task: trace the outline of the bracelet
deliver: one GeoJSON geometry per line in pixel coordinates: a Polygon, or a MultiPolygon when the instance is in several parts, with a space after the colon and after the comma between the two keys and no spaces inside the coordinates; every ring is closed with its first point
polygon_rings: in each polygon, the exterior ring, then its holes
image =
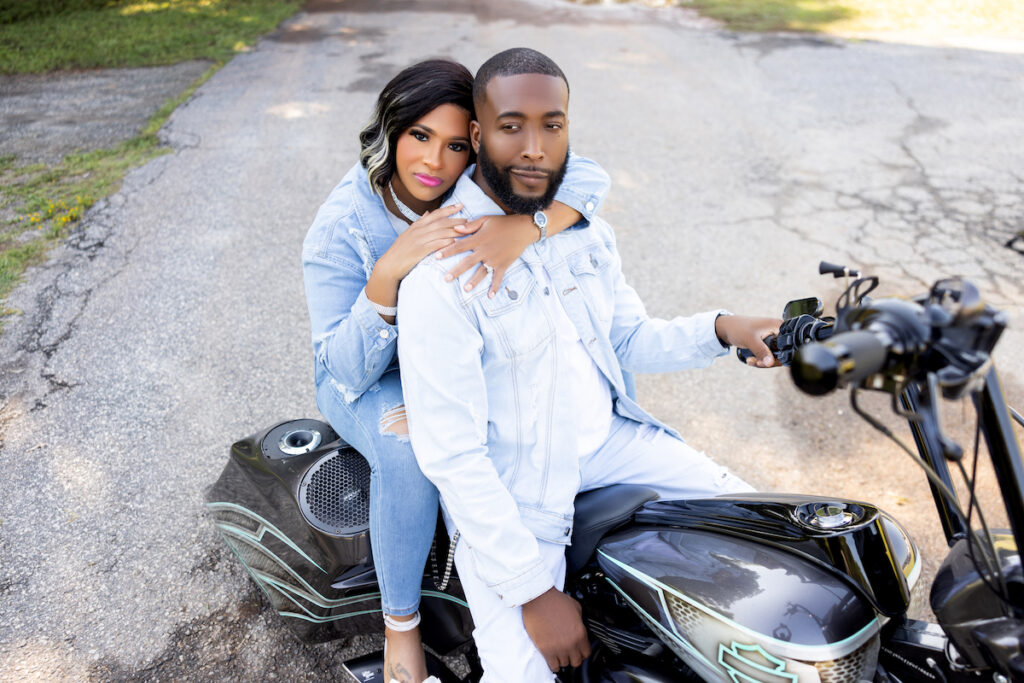
{"type": "Polygon", "coordinates": [[[371,300],[367,299],[371,305],[380,315],[385,316],[396,317],[398,311],[397,306],[392,306],[390,307],[381,305],[376,303],[371,300]]]}

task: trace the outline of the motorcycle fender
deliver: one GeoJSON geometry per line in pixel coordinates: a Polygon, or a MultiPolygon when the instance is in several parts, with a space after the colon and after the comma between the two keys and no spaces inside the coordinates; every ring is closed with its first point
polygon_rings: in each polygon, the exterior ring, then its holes
{"type": "Polygon", "coordinates": [[[597,559],[607,581],[677,655],[706,680],[733,683],[737,681],[769,681],[781,683],[855,682],[872,679],[877,663],[880,625],[875,613],[861,596],[839,577],[789,552],[750,540],[704,531],[657,528],[634,528],[606,538],[598,548],[597,559]]]}

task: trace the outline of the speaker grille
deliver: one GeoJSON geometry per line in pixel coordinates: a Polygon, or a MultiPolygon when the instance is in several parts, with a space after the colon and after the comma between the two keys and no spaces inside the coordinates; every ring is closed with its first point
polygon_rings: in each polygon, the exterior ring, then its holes
{"type": "Polygon", "coordinates": [[[368,526],[369,506],[370,469],[365,459],[356,450],[344,449],[332,453],[319,460],[305,473],[299,488],[299,506],[308,522],[320,531],[336,536],[342,536],[365,532],[368,526]]]}

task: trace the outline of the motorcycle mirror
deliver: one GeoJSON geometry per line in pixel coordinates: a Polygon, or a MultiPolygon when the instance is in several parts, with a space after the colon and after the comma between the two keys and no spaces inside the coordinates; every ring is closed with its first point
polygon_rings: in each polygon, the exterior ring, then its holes
{"type": "Polygon", "coordinates": [[[787,303],[784,309],[782,316],[783,320],[789,320],[804,315],[809,315],[813,317],[820,317],[823,312],[823,304],[821,300],[816,297],[804,298],[806,299],[793,300],[787,303]]]}

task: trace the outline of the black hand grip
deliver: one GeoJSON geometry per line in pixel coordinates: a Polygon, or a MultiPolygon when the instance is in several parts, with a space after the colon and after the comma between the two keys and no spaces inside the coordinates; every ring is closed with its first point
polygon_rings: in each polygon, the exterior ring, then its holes
{"type": "Polygon", "coordinates": [[[867,330],[857,330],[834,335],[828,342],[807,344],[799,349],[791,366],[791,372],[795,384],[804,392],[813,395],[823,395],[833,390],[841,384],[856,383],[884,369],[888,355],[888,339],[886,334],[867,330]]]}
{"type": "MultiPolygon", "coordinates": [[[[747,359],[756,356],[753,352],[746,348],[736,347],[736,355],[740,362],[746,363],[747,359]]],[[[777,356],[778,347],[777,344],[777,336],[773,334],[764,338],[763,340],[770,350],[777,356]]]]}

